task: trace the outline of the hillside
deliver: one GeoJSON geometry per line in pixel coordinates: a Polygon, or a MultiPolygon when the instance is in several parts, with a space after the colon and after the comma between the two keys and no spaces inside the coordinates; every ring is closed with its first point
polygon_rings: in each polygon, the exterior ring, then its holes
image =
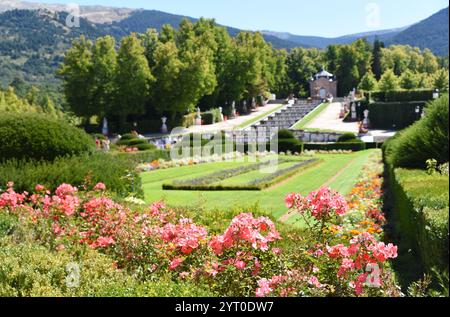
{"type": "Polygon", "coordinates": [[[67,14],[63,12],[59,13],[51,12],[44,10],[12,10],[0,14],[0,79],[3,85],[10,82],[17,77],[32,83],[51,82],[56,80],[54,75],[55,71],[61,60],[66,49],[70,47],[72,40],[83,34],[90,38],[95,38],[104,35],[104,30],[100,28],[96,25],[84,19],[80,19],[80,28],[68,28],[65,23],[67,14]]]}
{"type": "Polygon", "coordinates": [[[443,56],[449,54],[449,48],[448,44],[449,36],[449,8],[447,8],[442,10],[428,18],[410,27],[392,38],[387,44],[406,44],[419,47],[423,49],[428,48],[436,54],[443,56]]]}
{"type": "Polygon", "coordinates": [[[398,29],[380,30],[378,31],[363,33],[352,34],[339,37],[332,38],[312,36],[308,36],[296,35],[289,33],[276,32],[268,31],[263,31],[264,34],[274,36],[287,41],[293,42],[301,46],[308,46],[323,49],[330,45],[337,44],[347,44],[351,43],[360,38],[366,38],[369,42],[373,42],[377,36],[382,41],[388,40],[407,28],[400,28],[398,29]]]}

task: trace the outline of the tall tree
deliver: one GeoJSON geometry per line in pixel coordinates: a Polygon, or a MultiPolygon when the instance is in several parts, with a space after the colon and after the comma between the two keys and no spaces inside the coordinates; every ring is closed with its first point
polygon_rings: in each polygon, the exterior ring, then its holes
{"type": "Polygon", "coordinates": [[[368,92],[376,89],[378,84],[376,78],[375,80],[374,74],[370,71],[363,76],[363,77],[358,87],[360,90],[368,92]]]}
{"type": "Polygon", "coordinates": [[[341,47],[338,62],[338,67],[336,73],[338,80],[338,91],[339,95],[345,95],[357,87],[360,77],[358,67],[358,54],[355,48],[351,45],[345,45],[341,47]]]}
{"type": "Polygon", "coordinates": [[[376,37],[376,38],[373,45],[372,58],[372,63],[371,68],[372,66],[372,71],[376,79],[376,80],[380,80],[381,77],[383,72],[382,65],[382,50],[384,47],[384,43],[377,38],[379,37],[376,37]]]}
{"type": "Polygon", "coordinates": [[[70,50],[66,52],[64,60],[58,72],[63,81],[63,88],[67,102],[69,105],[71,110],[77,115],[84,118],[86,124],[90,117],[97,114],[97,110],[95,105],[92,100],[92,78],[91,74],[92,66],[92,42],[87,40],[83,35],[80,38],[74,41],[70,50]]]}
{"type": "Polygon", "coordinates": [[[98,39],[92,49],[92,68],[91,72],[92,88],[92,101],[96,108],[96,114],[102,117],[106,115],[112,105],[115,92],[115,76],[117,69],[117,54],[115,48],[115,41],[113,37],[109,36],[106,36],[98,39]]]}
{"type": "Polygon", "coordinates": [[[145,54],[145,50],[142,45],[136,34],[132,34],[122,39],[117,58],[117,70],[115,78],[116,93],[114,99],[114,103],[110,113],[118,117],[121,125],[125,122],[128,115],[136,115],[145,113],[145,105],[149,96],[150,84],[154,79],[151,73],[145,54]]]}

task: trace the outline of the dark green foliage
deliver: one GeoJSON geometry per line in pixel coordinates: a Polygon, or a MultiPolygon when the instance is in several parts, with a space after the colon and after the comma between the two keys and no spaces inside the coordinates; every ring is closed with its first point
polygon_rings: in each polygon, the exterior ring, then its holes
{"type": "Polygon", "coordinates": [[[13,160],[7,161],[0,165],[0,186],[4,187],[9,180],[15,183],[15,190],[19,192],[27,191],[32,192],[37,184],[41,184],[50,190],[54,190],[61,184],[66,183],[76,186],[82,186],[87,180],[94,185],[98,182],[103,182],[110,191],[120,196],[125,197],[131,194],[142,196],[141,181],[140,176],[135,170],[135,163],[131,160],[102,153],[98,153],[90,155],[56,158],[53,162],[13,160]]]}
{"type": "Polygon", "coordinates": [[[293,153],[302,153],[303,151],[303,143],[296,139],[279,139],[278,142],[278,151],[281,152],[287,152],[289,151],[293,153]]]}
{"type": "Polygon", "coordinates": [[[429,104],[426,110],[426,116],[421,120],[409,128],[401,132],[385,144],[385,156],[387,161],[395,167],[404,167],[425,169],[427,159],[436,159],[440,165],[449,161],[449,111],[448,94],[439,99],[429,104]]]}
{"type": "MultiPolygon", "coordinates": [[[[292,131],[285,129],[281,129],[283,130],[278,131],[278,151],[281,152],[287,152],[289,151],[293,153],[302,153],[303,151],[303,143],[297,139],[295,137],[292,131]]],[[[270,145],[268,145],[268,150],[270,150],[270,145]]]]}
{"type": "Polygon", "coordinates": [[[411,125],[415,122],[420,119],[420,115],[426,104],[424,101],[415,101],[413,102],[390,102],[386,103],[378,102],[370,104],[368,108],[370,112],[369,117],[372,127],[376,129],[394,129],[396,130],[403,129],[411,125]],[[420,110],[420,113],[415,112],[418,106],[420,110]]]}
{"type": "Polygon", "coordinates": [[[41,114],[26,114],[2,113],[0,116],[0,138],[2,141],[0,144],[0,160],[5,160],[14,158],[19,159],[39,159],[52,160],[59,156],[74,155],[92,152],[95,147],[93,139],[83,131],[72,126],[64,121],[53,119],[41,114]]]}
{"type": "Polygon", "coordinates": [[[433,99],[433,90],[429,89],[420,89],[416,90],[401,90],[384,92],[382,91],[378,91],[370,92],[365,94],[366,98],[367,98],[375,102],[399,102],[422,101],[429,101],[433,99]]]}
{"type": "Polygon", "coordinates": [[[138,144],[135,146],[139,151],[143,151],[154,150],[156,149],[156,146],[152,145],[154,144],[145,143],[143,144],[138,144]]]}
{"type": "Polygon", "coordinates": [[[105,140],[108,138],[102,134],[98,133],[95,133],[91,136],[95,139],[96,138],[100,140],[105,140]]]}
{"type": "Polygon", "coordinates": [[[136,164],[152,162],[152,161],[161,159],[168,160],[170,159],[169,152],[161,150],[153,150],[147,151],[149,150],[145,151],[129,153],[118,153],[112,154],[112,155],[132,162],[136,164]]]}
{"type": "Polygon", "coordinates": [[[295,137],[292,131],[285,129],[283,129],[278,132],[278,138],[281,139],[291,139],[295,138],[295,137]]]}
{"type": "Polygon", "coordinates": [[[353,133],[346,133],[344,134],[338,138],[338,142],[344,142],[353,141],[357,140],[357,136],[353,133]]]}
{"type": "Polygon", "coordinates": [[[209,125],[214,123],[214,114],[212,112],[202,113],[202,123],[205,125],[209,125]]]}
{"type": "Polygon", "coordinates": [[[123,140],[131,140],[136,138],[136,135],[135,135],[131,133],[127,133],[127,134],[122,135],[120,140],[122,141],[123,140]]]}
{"type": "Polygon", "coordinates": [[[410,264],[407,268],[400,268],[400,281],[405,286],[418,279],[422,278],[425,272],[433,277],[433,268],[441,272],[448,272],[449,250],[449,181],[448,176],[443,176],[439,174],[429,175],[425,171],[401,169],[394,169],[388,165],[388,170],[393,202],[391,223],[395,226],[395,233],[399,242],[399,260],[403,265],[410,264]]]}
{"type": "Polygon", "coordinates": [[[366,149],[366,145],[365,143],[360,141],[361,142],[345,143],[332,143],[328,144],[312,143],[307,144],[309,143],[304,144],[304,149],[307,150],[327,151],[340,150],[357,151],[361,151],[366,149]]]}

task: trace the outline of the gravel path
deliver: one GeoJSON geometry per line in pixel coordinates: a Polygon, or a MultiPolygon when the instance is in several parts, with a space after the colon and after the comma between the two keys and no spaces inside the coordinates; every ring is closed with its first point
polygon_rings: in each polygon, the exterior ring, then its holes
{"type": "Polygon", "coordinates": [[[330,105],[318,116],[308,124],[305,128],[308,129],[312,129],[329,130],[347,132],[352,132],[358,134],[359,130],[358,122],[345,123],[339,117],[340,112],[342,104],[337,102],[330,105]]]}

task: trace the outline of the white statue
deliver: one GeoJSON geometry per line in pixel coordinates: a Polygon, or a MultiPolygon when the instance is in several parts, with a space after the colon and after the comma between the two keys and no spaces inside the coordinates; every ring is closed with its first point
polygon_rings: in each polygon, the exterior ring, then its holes
{"type": "Polygon", "coordinates": [[[366,109],[364,112],[363,128],[368,129],[370,125],[369,114],[370,114],[369,110],[366,109]]]}
{"type": "Polygon", "coordinates": [[[352,120],[357,120],[357,116],[356,105],[355,103],[352,103],[351,110],[351,116],[352,120]]]}
{"type": "Polygon", "coordinates": [[[223,108],[221,107],[219,107],[220,117],[221,120],[219,121],[223,122],[224,121],[223,108]]]}
{"type": "Polygon", "coordinates": [[[108,123],[106,116],[103,120],[102,134],[106,136],[109,134],[108,123]]]}
{"type": "Polygon", "coordinates": [[[162,125],[161,129],[161,133],[166,134],[168,133],[168,128],[166,124],[167,120],[167,117],[162,117],[161,119],[163,124],[162,125]]]}
{"type": "Polygon", "coordinates": [[[196,118],[195,125],[199,126],[203,124],[202,123],[201,111],[199,107],[197,107],[197,114],[196,118]]]}

